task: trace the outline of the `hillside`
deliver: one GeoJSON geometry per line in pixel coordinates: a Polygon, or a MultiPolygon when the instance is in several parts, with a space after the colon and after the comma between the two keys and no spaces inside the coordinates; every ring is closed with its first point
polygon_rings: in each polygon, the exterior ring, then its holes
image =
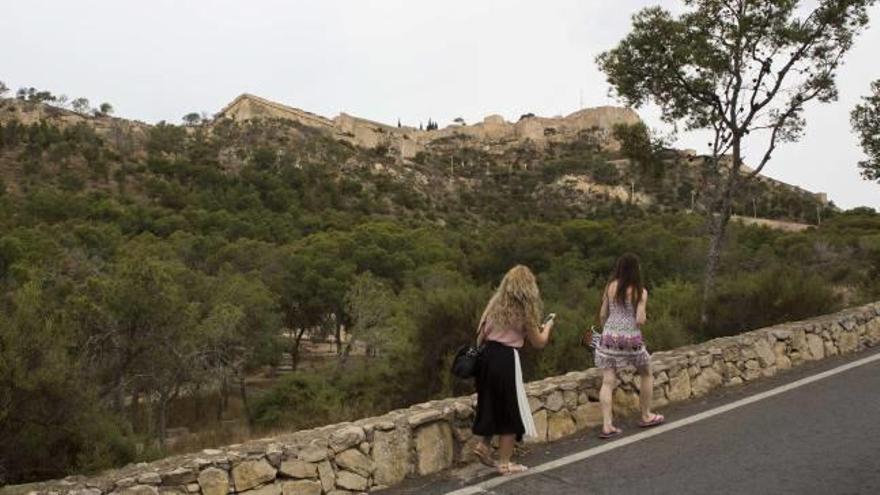
{"type": "MultiPolygon", "coordinates": [[[[493,115],[474,125],[457,124],[431,131],[404,127],[394,127],[343,114],[330,119],[250,95],[241,95],[219,112],[214,119],[187,126],[151,125],[105,116],[88,116],[43,104],[12,99],[0,100],[0,124],[4,124],[4,150],[0,155],[0,178],[10,193],[38,184],[77,190],[98,190],[146,199],[167,193],[156,190],[163,177],[156,164],[164,160],[172,169],[187,140],[198,140],[201,166],[215,168],[198,173],[235,174],[249,166],[274,167],[316,165],[350,195],[355,188],[388,215],[411,214],[444,221],[507,220],[520,217],[555,218],[589,214],[630,203],[655,212],[701,208],[704,192],[700,168],[704,159],[690,151],[668,149],[634,153],[614,138],[615,125],[639,126],[640,120],[632,110],[610,107],[585,109],[565,117],[545,118],[528,115],[513,124],[493,115]]],[[[816,222],[817,211],[832,208],[825,196],[762,177],[743,190],[734,210],[742,215],[807,223],[816,222]]]]}

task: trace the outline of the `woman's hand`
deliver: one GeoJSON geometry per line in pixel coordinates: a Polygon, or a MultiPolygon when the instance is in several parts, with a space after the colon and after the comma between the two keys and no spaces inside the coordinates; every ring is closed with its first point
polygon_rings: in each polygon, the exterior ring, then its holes
{"type": "Polygon", "coordinates": [[[532,346],[537,349],[543,349],[549,341],[551,332],[554,325],[554,320],[552,319],[537,327],[531,327],[531,330],[527,330],[527,339],[532,346]]]}

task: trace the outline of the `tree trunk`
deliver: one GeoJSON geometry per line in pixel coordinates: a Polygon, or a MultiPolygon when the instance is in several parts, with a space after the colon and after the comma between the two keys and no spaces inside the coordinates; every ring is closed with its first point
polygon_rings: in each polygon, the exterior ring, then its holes
{"type": "Polygon", "coordinates": [[[702,290],[701,311],[701,326],[704,330],[708,324],[709,320],[708,312],[710,300],[713,294],[724,238],[725,229],[722,212],[717,213],[710,212],[710,216],[708,221],[710,226],[710,239],[705,270],[702,290]]]}
{"type": "Polygon", "coordinates": [[[216,420],[218,423],[222,420],[226,405],[227,396],[228,392],[227,391],[225,371],[224,369],[224,375],[221,379],[221,381],[218,392],[216,414],[216,420]]]}
{"type": "Polygon", "coordinates": [[[249,430],[253,425],[253,420],[250,409],[248,399],[246,384],[246,378],[243,369],[239,374],[239,392],[242,404],[243,409],[249,430]]]}
{"type": "Polygon", "coordinates": [[[731,207],[733,198],[738,182],[741,165],[741,157],[740,138],[735,137],[733,143],[733,163],[727,177],[723,182],[723,187],[720,191],[720,200],[716,202],[716,207],[709,210],[709,218],[708,222],[710,235],[710,240],[702,290],[701,313],[700,320],[702,330],[706,330],[709,320],[708,310],[710,301],[714,293],[716,280],[725,239],[727,227],[731,216],[731,207]]]}
{"type": "Polygon", "coordinates": [[[121,373],[118,377],[114,386],[113,395],[113,408],[114,412],[118,413],[122,413],[124,408],[125,390],[126,387],[125,380],[121,373]]]}
{"type": "Polygon", "coordinates": [[[151,437],[155,436],[155,413],[154,415],[155,402],[152,391],[145,392],[144,409],[144,414],[143,423],[145,431],[144,432],[147,437],[151,437]]]}
{"type": "Polygon", "coordinates": [[[305,328],[300,328],[295,331],[294,343],[290,350],[291,358],[291,372],[296,371],[300,360],[299,357],[301,342],[305,332],[305,328]]]}
{"type": "Polygon", "coordinates": [[[218,419],[222,418],[222,414],[223,414],[228,410],[229,398],[230,394],[229,389],[228,379],[228,375],[225,371],[222,379],[221,390],[221,402],[220,415],[218,419]]]}
{"type": "Polygon", "coordinates": [[[348,358],[350,355],[353,343],[353,339],[351,337],[348,342],[342,351],[339,355],[339,363],[340,367],[344,367],[347,362],[348,358]]]}
{"type": "Polygon", "coordinates": [[[159,407],[157,423],[158,436],[160,447],[164,449],[166,444],[167,432],[167,409],[168,399],[164,394],[160,394],[159,403],[159,407]]]}
{"type": "Polygon", "coordinates": [[[193,399],[194,418],[196,422],[201,422],[202,418],[203,408],[203,401],[201,393],[201,384],[196,384],[194,387],[192,401],[193,399]]]}
{"type": "Polygon", "coordinates": [[[341,333],[342,327],[338,320],[335,320],[334,316],[336,347],[337,354],[340,355],[342,352],[342,337],[341,333]]]}
{"type": "Polygon", "coordinates": [[[132,430],[136,432],[139,431],[138,426],[139,411],[138,410],[140,403],[140,388],[135,388],[132,394],[130,409],[130,418],[129,420],[131,424],[132,430]]]}

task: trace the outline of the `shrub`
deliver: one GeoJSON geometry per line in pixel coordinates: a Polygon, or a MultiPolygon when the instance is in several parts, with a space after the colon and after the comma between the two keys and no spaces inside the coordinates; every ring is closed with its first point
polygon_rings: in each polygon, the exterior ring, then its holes
{"type": "Polygon", "coordinates": [[[649,291],[648,308],[648,320],[643,329],[643,335],[651,352],[671,349],[694,343],[696,339],[696,332],[699,326],[699,310],[700,306],[699,289],[696,284],[679,281],[671,281],[649,291]]]}
{"type": "Polygon", "coordinates": [[[253,404],[251,413],[256,426],[264,428],[282,426],[297,429],[332,423],[344,408],[344,398],[342,393],[324,374],[303,372],[297,372],[285,376],[267,392],[259,397],[253,404]]]}
{"type": "Polygon", "coordinates": [[[751,273],[738,273],[721,280],[717,291],[710,304],[709,313],[710,326],[706,330],[706,337],[726,336],[786,321],[794,321],[820,314],[831,312],[839,308],[841,298],[825,280],[817,274],[790,266],[775,266],[751,273]]]}

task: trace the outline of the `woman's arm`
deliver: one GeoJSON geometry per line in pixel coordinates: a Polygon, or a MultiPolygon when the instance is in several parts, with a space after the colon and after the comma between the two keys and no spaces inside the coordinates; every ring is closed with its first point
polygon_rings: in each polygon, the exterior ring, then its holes
{"type": "Polygon", "coordinates": [[[532,347],[539,349],[544,348],[549,341],[551,331],[554,325],[554,320],[552,320],[541,326],[534,326],[530,325],[527,329],[527,339],[532,347]]]}
{"type": "Polygon", "coordinates": [[[477,344],[478,346],[482,345],[485,337],[485,330],[486,320],[482,318],[478,326],[477,333],[477,344]]]}
{"type": "Polygon", "coordinates": [[[643,289],[642,297],[637,308],[636,315],[636,322],[639,327],[645,324],[647,317],[646,312],[646,308],[648,296],[648,292],[647,289],[643,289]]]}
{"type": "Polygon", "coordinates": [[[603,295],[599,313],[599,326],[603,327],[609,315],[607,291],[603,295]]]}
{"type": "Polygon", "coordinates": [[[611,283],[605,287],[603,292],[602,299],[600,306],[599,315],[599,326],[603,327],[609,315],[609,302],[608,295],[611,289],[611,283]]]}
{"type": "Polygon", "coordinates": [[[497,295],[493,295],[489,302],[485,308],[481,316],[476,330],[477,338],[477,345],[481,345],[485,336],[485,327],[487,323],[487,318],[489,311],[495,300],[497,295]]]}

